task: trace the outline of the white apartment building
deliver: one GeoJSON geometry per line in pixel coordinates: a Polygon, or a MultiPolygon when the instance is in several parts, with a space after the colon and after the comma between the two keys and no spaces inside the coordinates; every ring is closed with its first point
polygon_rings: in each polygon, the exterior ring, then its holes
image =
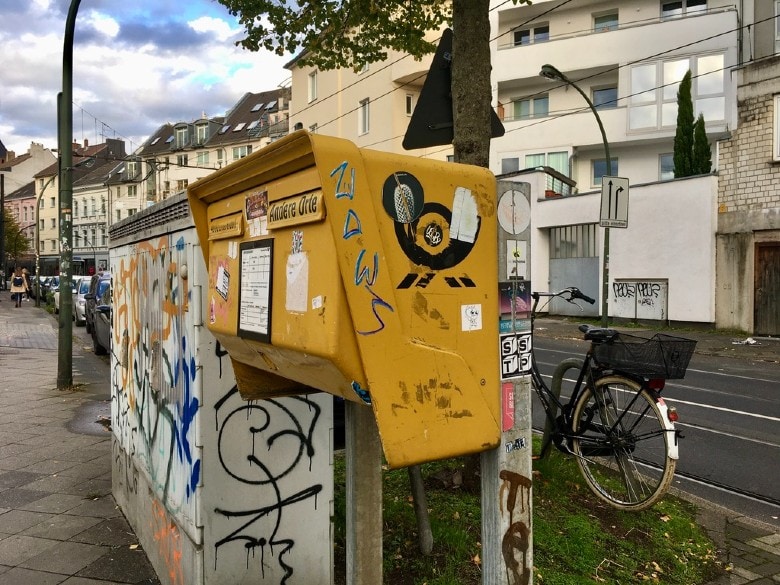
{"type": "Polygon", "coordinates": [[[584,97],[569,84],[541,77],[540,72],[545,63],[555,67],[580,88],[596,107],[604,128],[612,161],[612,175],[628,177],[633,185],[673,178],[673,143],[677,118],[677,92],[680,80],[689,69],[693,76],[692,92],[695,114],[703,113],[712,145],[736,125],[735,85],[730,71],[740,63],[740,16],[732,1],[720,0],[633,0],[629,1],[577,0],[567,3],[550,0],[540,0],[529,6],[503,3],[491,13],[494,42],[492,47],[493,77],[497,107],[506,127],[506,135],[491,142],[491,168],[498,174],[546,165],[574,179],[580,192],[599,188],[606,169],[605,145],[596,120],[584,97]]]}

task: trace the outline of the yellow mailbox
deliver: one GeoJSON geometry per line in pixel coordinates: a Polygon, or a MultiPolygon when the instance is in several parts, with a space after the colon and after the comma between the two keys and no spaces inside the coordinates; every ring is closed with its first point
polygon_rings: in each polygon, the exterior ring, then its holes
{"type": "Polygon", "coordinates": [[[239,391],[246,400],[321,390],[372,406],[387,461],[393,468],[495,448],[500,436],[496,191],[495,178],[487,169],[361,149],[346,140],[298,131],[190,185],[188,195],[209,274],[206,322],[232,359],[239,391]]]}

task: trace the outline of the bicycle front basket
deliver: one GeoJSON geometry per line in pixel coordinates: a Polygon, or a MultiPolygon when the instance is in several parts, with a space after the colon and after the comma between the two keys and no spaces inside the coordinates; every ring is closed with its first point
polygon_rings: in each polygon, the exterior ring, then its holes
{"type": "Polygon", "coordinates": [[[621,333],[610,342],[594,345],[593,354],[597,363],[604,367],[623,371],[627,373],[647,378],[683,379],[697,341],[658,333],[650,339],[621,333]]]}

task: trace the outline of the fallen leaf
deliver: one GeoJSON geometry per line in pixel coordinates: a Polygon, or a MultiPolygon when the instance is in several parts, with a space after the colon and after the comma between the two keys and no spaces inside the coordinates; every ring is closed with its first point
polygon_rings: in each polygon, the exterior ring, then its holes
{"type": "Polygon", "coordinates": [[[671,519],[671,517],[667,515],[662,515],[659,519],[664,522],[669,522],[671,519]]]}
{"type": "Polygon", "coordinates": [[[133,544],[129,546],[130,550],[135,550],[140,546],[137,544],[133,544]]]}

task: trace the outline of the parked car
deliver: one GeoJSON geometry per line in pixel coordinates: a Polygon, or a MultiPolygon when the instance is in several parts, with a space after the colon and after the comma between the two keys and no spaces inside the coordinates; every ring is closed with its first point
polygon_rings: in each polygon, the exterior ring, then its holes
{"type": "MultiPolygon", "coordinates": [[[[83,276],[79,275],[72,278],[72,285],[71,289],[72,299],[72,318],[78,326],[85,324],[85,296],[89,290],[90,276],[83,276]]],[[[58,286],[54,293],[54,310],[57,315],[60,311],[61,299],[61,286],[58,286]]]]}
{"type": "Polygon", "coordinates": [[[91,278],[90,276],[81,276],[77,278],[77,289],[73,297],[73,317],[77,326],[83,326],[86,322],[86,301],[85,297],[89,290],[91,278]]]}
{"type": "MultiPolygon", "coordinates": [[[[58,279],[57,287],[53,289],[54,301],[54,313],[58,314],[60,310],[61,300],[61,295],[63,287],[63,283],[62,279],[58,279]]],[[[74,295],[77,289],[77,283],[76,278],[73,278],[71,284],[71,294],[74,295]]]]}
{"type": "Polygon", "coordinates": [[[87,333],[92,333],[93,328],[95,308],[98,304],[98,300],[102,295],[105,289],[109,287],[111,279],[111,274],[107,272],[102,272],[91,277],[88,292],[84,295],[85,303],[85,321],[87,333]]]}
{"type": "Polygon", "coordinates": [[[96,304],[94,308],[92,328],[92,336],[94,353],[97,355],[104,355],[110,351],[111,347],[111,336],[113,311],[112,306],[112,296],[111,281],[109,277],[107,286],[103,287],[103,291],[101,295],[95,298],[96,304]]]}

